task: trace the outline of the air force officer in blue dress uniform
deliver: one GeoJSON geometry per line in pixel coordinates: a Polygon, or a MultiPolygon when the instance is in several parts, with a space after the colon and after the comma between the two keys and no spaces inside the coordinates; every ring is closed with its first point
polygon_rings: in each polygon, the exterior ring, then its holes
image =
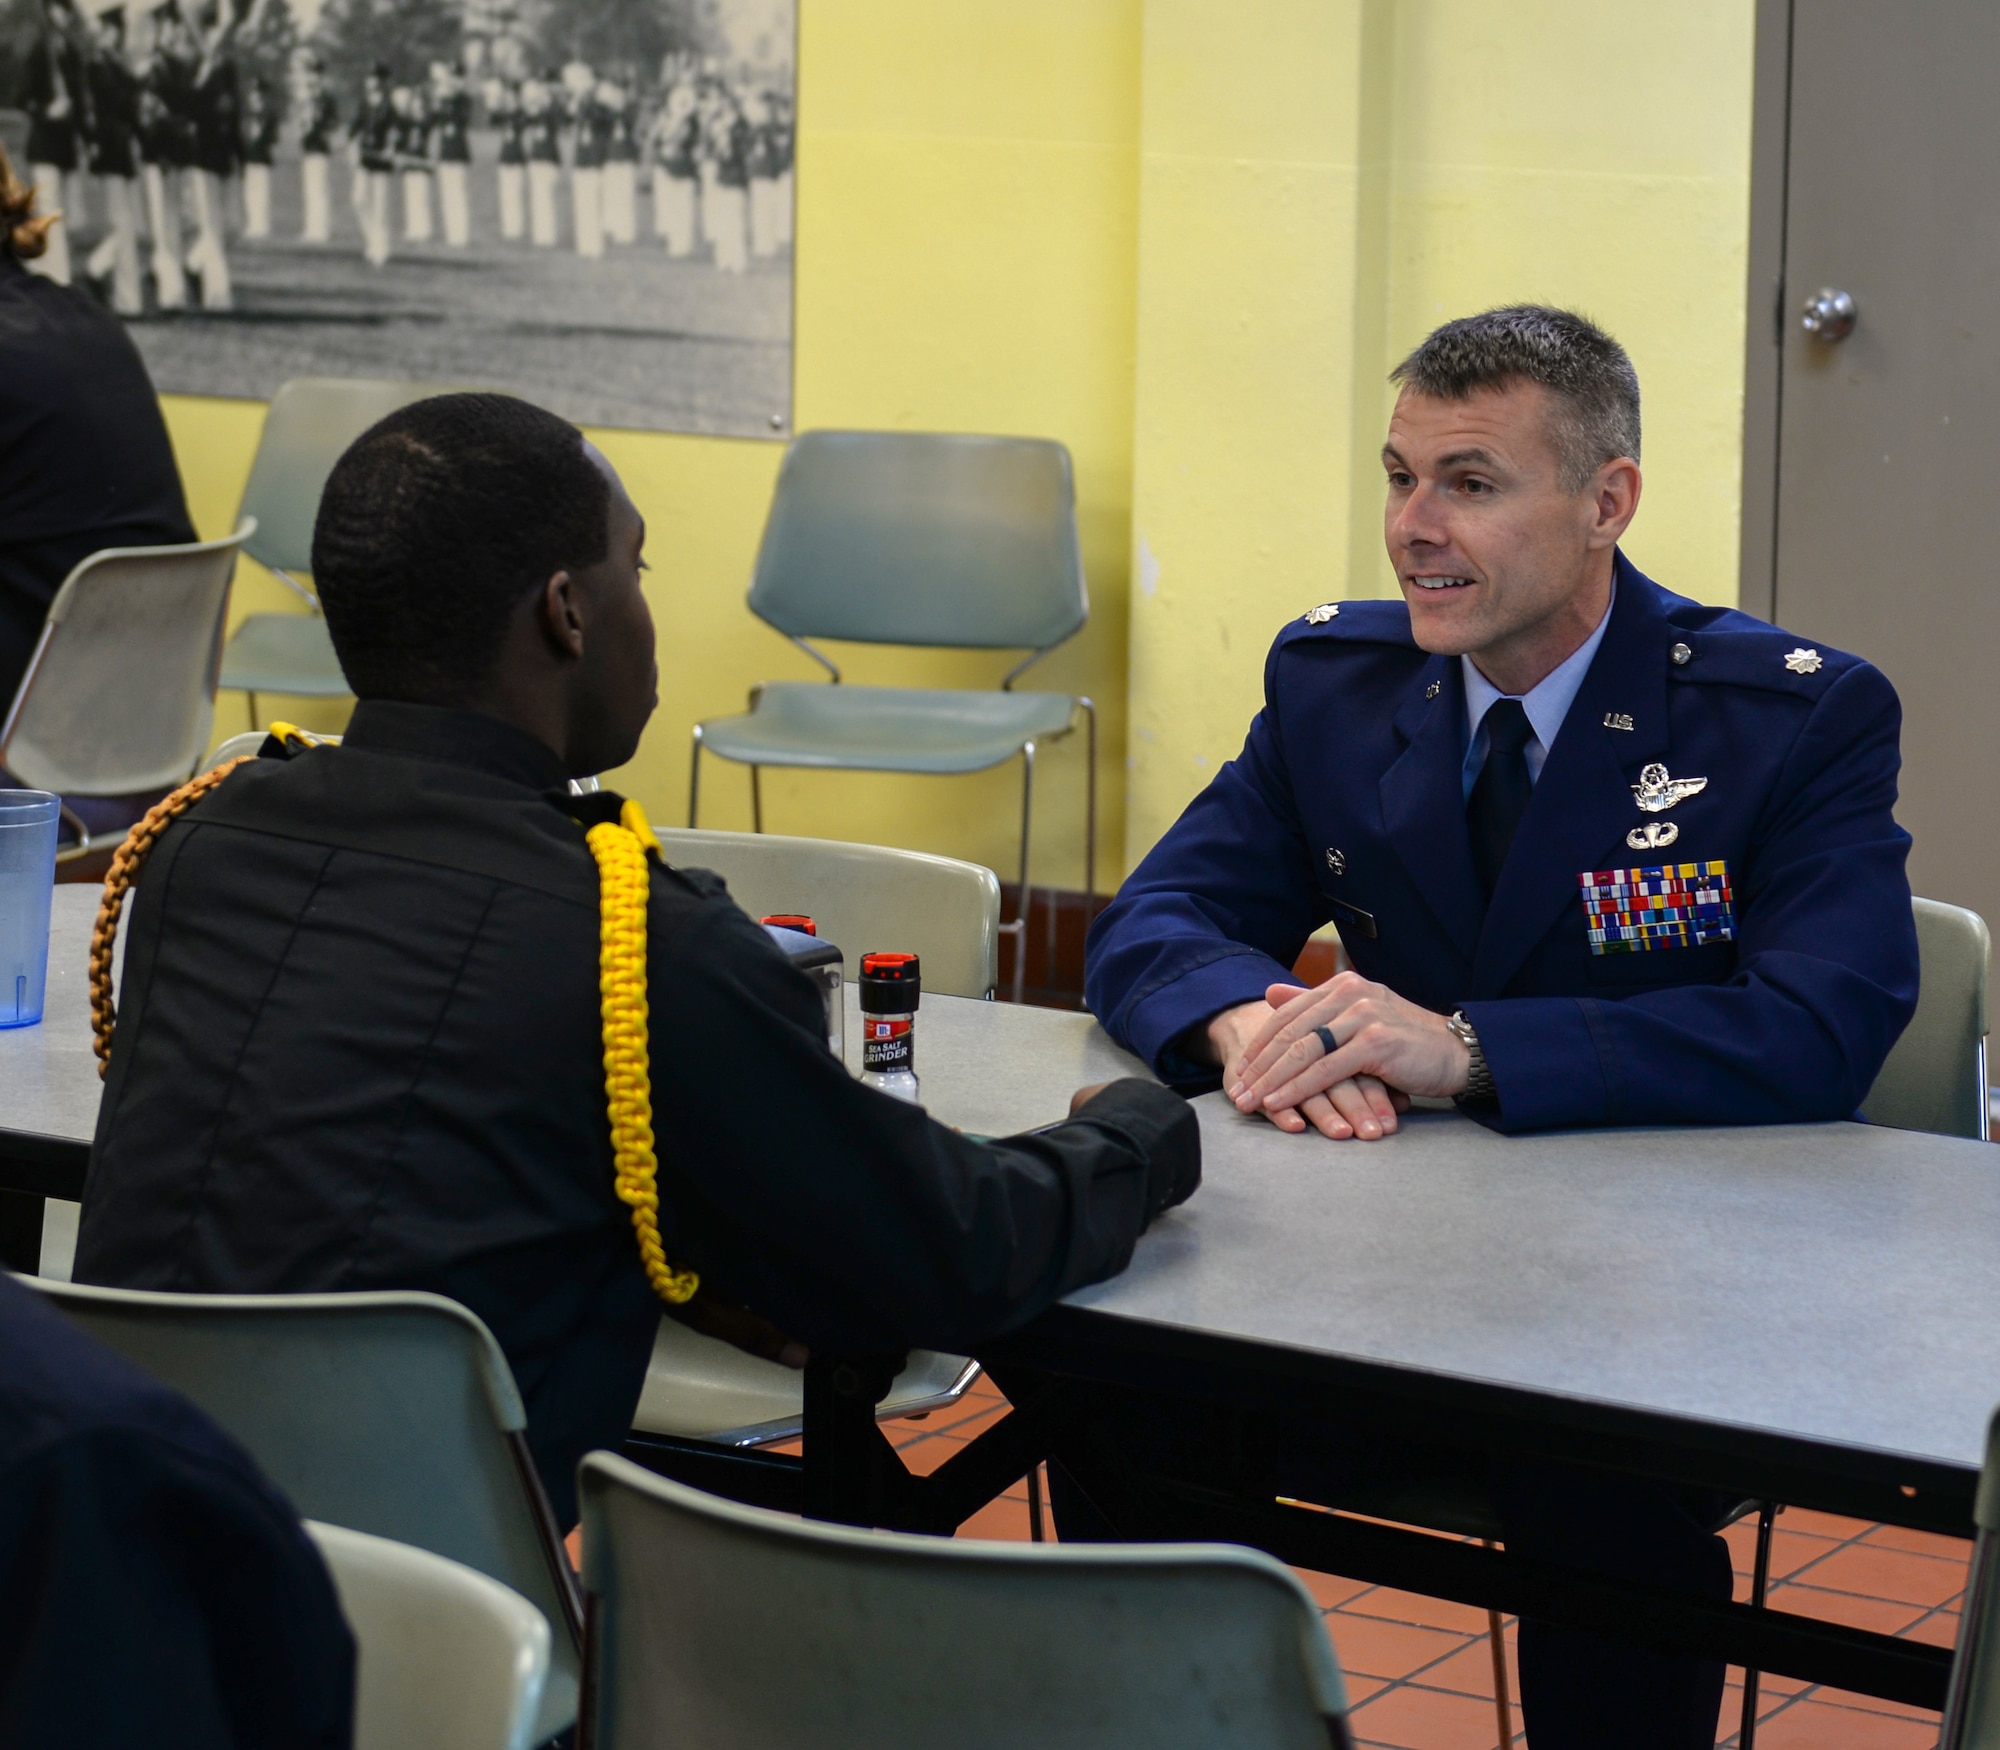
{"type": "MultiPolygon", "coordinates": [[[[1617,550],[1640,501],[1638,382],[1623,348],[1580,317],[1526,306],[1442,326],[1394,374],[1402,388],[1384,447],[1387,543],[1404,600],[1322,604],[1282,630],[1266,661],[1265,702],[1242,748],[1138,868],[1090,934],[1087,998],[1112,1034],[1185,1089],[1216,1086],[1287,1131],[1380,1142],[1414,1095],[1455,1096],[1469,1113],[1505,1133],[1574,1125],[1753,1123],[1851,1118],[1914,1009],[1919,975],[1903,832],[1894,822],[1900,709],[1889,682],[1867,662],[1654,584],[1617,550]],[[1312,931],[1333,921],[1354,969],[1304,992],[1287,971],[1312,931]]],[[[1529,1623],[1521,1636],[1522,1698],[1533,1745],[1713,1746],[1723,1669],[1529,1623]]],[[[1512,1549],[1727,1598],[1731,1565],[1704,1512],[1640,1487],[1542,1474],[1499,1487],[1512,1549]]]]}

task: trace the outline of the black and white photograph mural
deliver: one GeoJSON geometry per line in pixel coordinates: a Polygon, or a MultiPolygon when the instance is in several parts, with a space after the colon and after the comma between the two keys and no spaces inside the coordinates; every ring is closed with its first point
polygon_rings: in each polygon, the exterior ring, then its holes
{"type": "Polygon", "coordinates": [[[516,391],[583,423],[740,435],[789,432],[796,0],[0,0],[0,138],[61,221],[37,270],[88,288],[127,319],[160,390],[263,399],[292,376],[369,375],[516,391]]]}

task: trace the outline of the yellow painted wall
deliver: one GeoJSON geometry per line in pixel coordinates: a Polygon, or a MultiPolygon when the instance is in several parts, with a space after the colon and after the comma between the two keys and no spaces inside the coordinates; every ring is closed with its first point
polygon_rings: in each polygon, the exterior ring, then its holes
{"type": "MultiPolygon", "coordinates": [[[[1240,739],[1258,699],[1263,652],[1282,621],[1320,599],[1387,589],[1375,452],[1389,404],[1385,370],[1438,320],[1503,301],[1534,298],[1581,306],[1632,349],[1646,394],[1646,500],[1627,547],[1664,582],[1711,601],[1734,598],[1753,10],[1745,0],[1603,7],[1576,0],[1236,0],[802,0],[795,423],[1057,436],[1075,455],[1093,615],[1089,630],[1039,671],[1039,684],[1092,694],[1104,709],[1100,881],[1143,853],[1240,739]]],[[[746,614],[741,600],[780,454],[775,444],[603,432],[651,527],[663,705],[637,761],[616,780],[667,821],[684,818],[689,724],[739,708],[755,680],[816,677],[811,662],[746,614]]],[[[765,796],[771,829],[903,843],[1012,867],[1019,779],[1012,768],[967,781],[771,774],[765,796]]],[[[258,408],[174,398],[168,413],[203,532],[226,526],[256,443],[258,408]]],[[[1081,737],[1047,759],[1037,812],[1038,879],[1081,884],[1081,737]]],[[[990,685],[1008,664],[1000,655],[837,651],[853,680],[990,685]]],[[[748,826],[747,777],[707,763],[703,823],[748,826]]],[[[283,606],[282,591],[245,571],[241,607],[283,606]]]]}
{"type": "MultiPolygon", "coordinates": [[[[1022,683],[1092,695],[1103,710],[1100,868],[1112,873],[1123,841],[1122,755],[1131,461],[1140,0],[803,0],[801,26],[795,425],[986,431],[1059,438],[1073,451],[1092,618],[1088,629],[1022,683]]],[[[634,765],[611,779],[664,821],[685,819],[690,725],[699,717],[740,710],[757,679],[817,678],[816,666],[744,610],[743,595],[782,451],[779,444],[593,431],[649,521],[650,590],[660,634],[661,706],[634,765]]],[[[1010,874],[1019,830],[1019,765],[969,779],[901,780],[867,775],[766,774],[765,815],[769,830],[868,839],[971,857],[1010,874]]],[[[198,525],[205,534],[227,528],[254,452],[261,407],[170,396],[167,411],[198,525]]],[[[1082,885],[1083,735],[1048,751],[1037,769],[1036,880],[1082,885]]],[[[852,680],[889,684],[989,686],[1012,665],[1009,655],[831,648],[852,680]]],[[[750,797],[744,769],[705,761],[702,824],[747,829],[750,797]]],[[[287,606],[283,587],[243,567],[237,611],[287,606]]],[[[296,721],[333,727],[334,718],[286,700],[296,721]]],[[[239,728],[240,704],[224,700],[218,730],[239,728]]]]}
{"type": "Polygon", "coordinates": [[[1626,548],[1663,583],[1706,600],[1735,600],[1753,17],[1746,0],[1686,0],[1669,7],[1516,0],[1501,8],[1464,0],[1242,0],[1226,10],[1198,0],[1148,0],[1142,143],[1141,262],[1128,861],[1142,855],[1240,739],[1259,698],[1262,654],[1283,621],[1328,596],[1386,594],[1394,587],[1380,538],[1379,440],[1392,400],[1385,371],[1439,321],[1500,303],[1533,300],[1579,306],[1632,351],[1644,389],[1646,498],[1626,548]]]}

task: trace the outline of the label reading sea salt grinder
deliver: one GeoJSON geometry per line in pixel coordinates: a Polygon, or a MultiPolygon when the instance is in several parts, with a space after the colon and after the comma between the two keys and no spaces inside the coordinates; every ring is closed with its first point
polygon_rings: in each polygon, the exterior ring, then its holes
{"type": "Polygon", "coordinates": [[[859,985],[862,1044],[862,1083],[914,1104],[919,1103],[919,1080],[914,1068],[914,1015],[920,1004],[920,968],[918,956],[906,953],[881,952],[862,955],[859,985]]]}

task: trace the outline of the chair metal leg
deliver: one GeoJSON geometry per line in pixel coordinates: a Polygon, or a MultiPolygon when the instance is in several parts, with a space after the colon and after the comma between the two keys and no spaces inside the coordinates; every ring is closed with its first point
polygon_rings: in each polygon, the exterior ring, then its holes
{"type": "MultiPolygon", "coordinates": [[[[1779,1511],[1776,1503],[1766,1501],[1760,1504],[1750,1601],[1753,1608],[1763,1609],[1767,1597],[1775,1515],[1779,1511]]],[[[1754,1750],[1759,1692],[1759,1672],[1746,1667],[1744,1674],[1744,1690],[1739,1732],[1739,1750],[1754,1750]]]]}
{"type": "Polygon", "coordinates": [[[999,927],[1001,931],[1016,936],[1016,949],[1013,982],[1013,1001],[1018,1004],[1024,1000],[1025,980],[1025,959],[1031,903],[1029,875],[1033,777],[1036,744],[1031,739],[1023,744],[1023,791],[1019,896],[1016,919],[999,927]]]}
{"type": "Polygon", "coordinates": [[[688,818],[688,828],[693,831],[697,826],[700,762],[703,745],[703,736],[701,726],[697,724],[693,729],[688,818]]]}
{"type": "Polygon", "coordinates": [[[1042,1474],[1042,1467],[1039,1463],[1030,1468],[1027,1475],[1027,1484],[1031,1542],[1038,1543],[1046,1542],[1044,1520],[1042,1474]]]}
{"type": "Polygon", "coordinates": [[[761,800],[760,767],[753,764],[749,767],[753,823],[753,832],[759,834],[763,833],[761,800]]]}
{"type": "Polygon", "coordinates": [[[1095,842],[1097,822],[1097,766],[1098,734],[1097,715],[1093,700],[1086,696],[1078,696],[1077,703],[1087,716],[1086,836],[1085,841],[1086,902],[1085,915],[1086,929],[1092,920],[1091,909],[1095,887],[1095,842]]]}
{"type": "MultiPolygon", "coordinates": [[[[1511,1710],[1511,1692],[1507,1669],[1502,1616],[1498,1610],[1488,1610],[1489,1642],[1494,1678],[1494,1689],[1499,1750],[1512,1750],[1514,1739],[1511,1710]]],[[[1489,1549],[1494,1547],[1490,1540],[1482,1540],[1482,1546],[1489,1549]]]]}
{"type": "Polygon", "coordinates": [[[1993,1606],[1995,1565],[2000,1549],[1992,1532],[1981,1528],[1976,1536],[1965,1592],[1954,1660],[1939,1742],[1939,1750],[1966,1750],[1971,1729],[1971,1714],[1974,1689],[1986,1676],[1977,1650],[1986,1644],[1989,1633],[1988,1623],[1993,1606]]]}

